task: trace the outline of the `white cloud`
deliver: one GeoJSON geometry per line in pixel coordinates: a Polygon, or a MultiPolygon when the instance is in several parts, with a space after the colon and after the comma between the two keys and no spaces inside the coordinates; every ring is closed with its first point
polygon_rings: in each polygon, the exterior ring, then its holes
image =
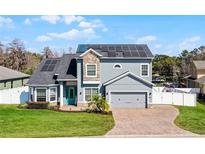
{"type": "Polygon", "coordinates": [[[149,43],[153,42],[157,40],[157,37],[152,35],[146,35],[148,36],[143,36],[136,39],[136,42],[139,43],[149,43]]]}
{"type": "Polygon", "coordinates": [[[12,19],[8,17],[4,17],[0,16],[0,27],[1,27],[5,26],[10,28],[13,27],[13,20],[12,19]]]}
{"type": "Polygon", "coordinates": [[[60,22],[61,17],[57,15],[43,15],[45,16],[41,16],[41,20],[49,22],[51,24],[56,24],[59,20],[60,22]]]}
{"type": "Polygon", "coordinates": [[[97,37],[97,35],[96,35],[94,30],[91,28],[87,29],[80,30],[76,29],[72,29],[66,32],[60,33],[49,33],[46,35],[53,38],[57,38],[69,40],[84,39],[92,39],[97,37]]]}
{"type": "Polygon", "coordinates": [[[73,22],[80,22],[84,20],[84,17],[80,16],[69,15],[67,16],[63,16],[63,21],[68,25],[72,23],[73,22]]]}
{"type": "Polygon", "coordinates": [[[36,41],[41,42],[49,41],[52,40],[51,37],[44,35],[40,35],[42,36],[38,36],[36,39],[36,41]]]}
{"type": "Polygon", "coordinates": [[[108,31],[108,30],[104,25],[101,20],[94,20],[89,22],[87,21],[81,21],[78,26],[81,28],[87,29],[92,28],[102,28],[100,29],[104,32],[108,31]]]}
{"type": "Polygon", "coordinates": [[[181,50],[194,48],[195,47],[197,42],[200,41],[201,37],[199,36],[192,36],[194,37],[187,38],[179,44],[179,47],[181,50]]]}
{"type": "Polygon", "coordinates": [[[32,24],[32,21],[28,18],[27,17],[24,21],[24,24],[28,25],[32,24]]]}

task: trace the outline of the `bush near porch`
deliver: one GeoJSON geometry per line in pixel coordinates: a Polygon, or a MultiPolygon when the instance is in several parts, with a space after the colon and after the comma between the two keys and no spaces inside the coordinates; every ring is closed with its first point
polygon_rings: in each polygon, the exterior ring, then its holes
{"type": "Polygon", "coordinates": [[[39,110],[20,109],[16,107],[18,105],[0,105],[0,138],[7,137],[12,137],[10,138],[17,137],[60,137],[83,136],[97,136],[106,134],[109,130],[113,128],[114,122],[112,115],[107,115],[90,113],[82,112],[58,112],[50,110],[45,110],[37,109],[39,110]]]}
{"type": "Polygon", "coordinates": [[[180,127],[184,129],[192,132],[198,134],[205,134],[205,102],[199,101],[198,100],[196,107],[177,106],[176,106],[179,110],[180,113],[175,120],[175,124],[180,127]]]}

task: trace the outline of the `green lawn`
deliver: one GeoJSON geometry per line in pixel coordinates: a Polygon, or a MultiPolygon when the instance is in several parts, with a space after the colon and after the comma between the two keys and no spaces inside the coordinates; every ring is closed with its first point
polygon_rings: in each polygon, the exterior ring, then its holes
{"type": "Polygon", "coordinates": [[[106,115],[90,113],[80,112],[59,112],[48,110],[39,110],[17,109],[15,105],[0,105],[0,138],[5,137],[59,137],[82,136],[94,136],[103,135],[111,129],[114,125],[114,121],[112,115],[106,115]]]}
{"type": "Polygon", "coordinates": [[[186,130],[190,131],[194,133],[201,134],[205,134],[205,103],[199,101],[196,107],[191,107],[179,106],[175,106],[179,109],[180,113],[179,115],[175,120],[175,124],[180,127],[186,130]]]}

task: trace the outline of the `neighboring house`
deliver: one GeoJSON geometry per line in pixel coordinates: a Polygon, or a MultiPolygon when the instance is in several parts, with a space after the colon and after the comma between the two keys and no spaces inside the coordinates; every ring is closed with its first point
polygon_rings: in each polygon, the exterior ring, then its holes
{"type": "Polygon", "coordinates": [[[0,90],[6,89],[19,87],[23,86],[27,83],[30,76],[26,74],[10,69],[2,66],[0,66],[0,90]]]}
{"type": "Polygon", "coordinates": [[[200,92],[203,94],[205,94],[205,61],[199,60],[201,61],[193,61],[190,66],[190,75],[186,77],[186,79],[187,83],[186,83],[188,88],[200,88],[200,92]]]}
{"type": "Polygon", "coordinates": [[[51,58],[43,60],[28,82],[30,89],[30,101],[33,102],[45,101],[50,102],[60,102],[60,106],[67,105],[76,105],[80,106],[85,105],[92,100],[92,96],[97,95],[105,96],[111,107],[140,108],[145,108],[151,100],[152,89],[153,85],[152,80],[152,62],[153,56],[147,45],[123,44],[83,44],[78,46],[76,54],[65,54],[60,58],[51,58]]]}

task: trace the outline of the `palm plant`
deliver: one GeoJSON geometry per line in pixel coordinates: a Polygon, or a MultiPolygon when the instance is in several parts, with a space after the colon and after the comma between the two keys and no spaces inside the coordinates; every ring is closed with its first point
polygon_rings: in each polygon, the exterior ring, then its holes
{"type": "Polygon", "coordinates": [[[92,101],[87,105],[91,108],[91,110],[95,112],[108,113],[109,111],[109,105],[106,100],[105,97],[102,97],[98,95],[96,95],[92,97],[92,101]]]}

